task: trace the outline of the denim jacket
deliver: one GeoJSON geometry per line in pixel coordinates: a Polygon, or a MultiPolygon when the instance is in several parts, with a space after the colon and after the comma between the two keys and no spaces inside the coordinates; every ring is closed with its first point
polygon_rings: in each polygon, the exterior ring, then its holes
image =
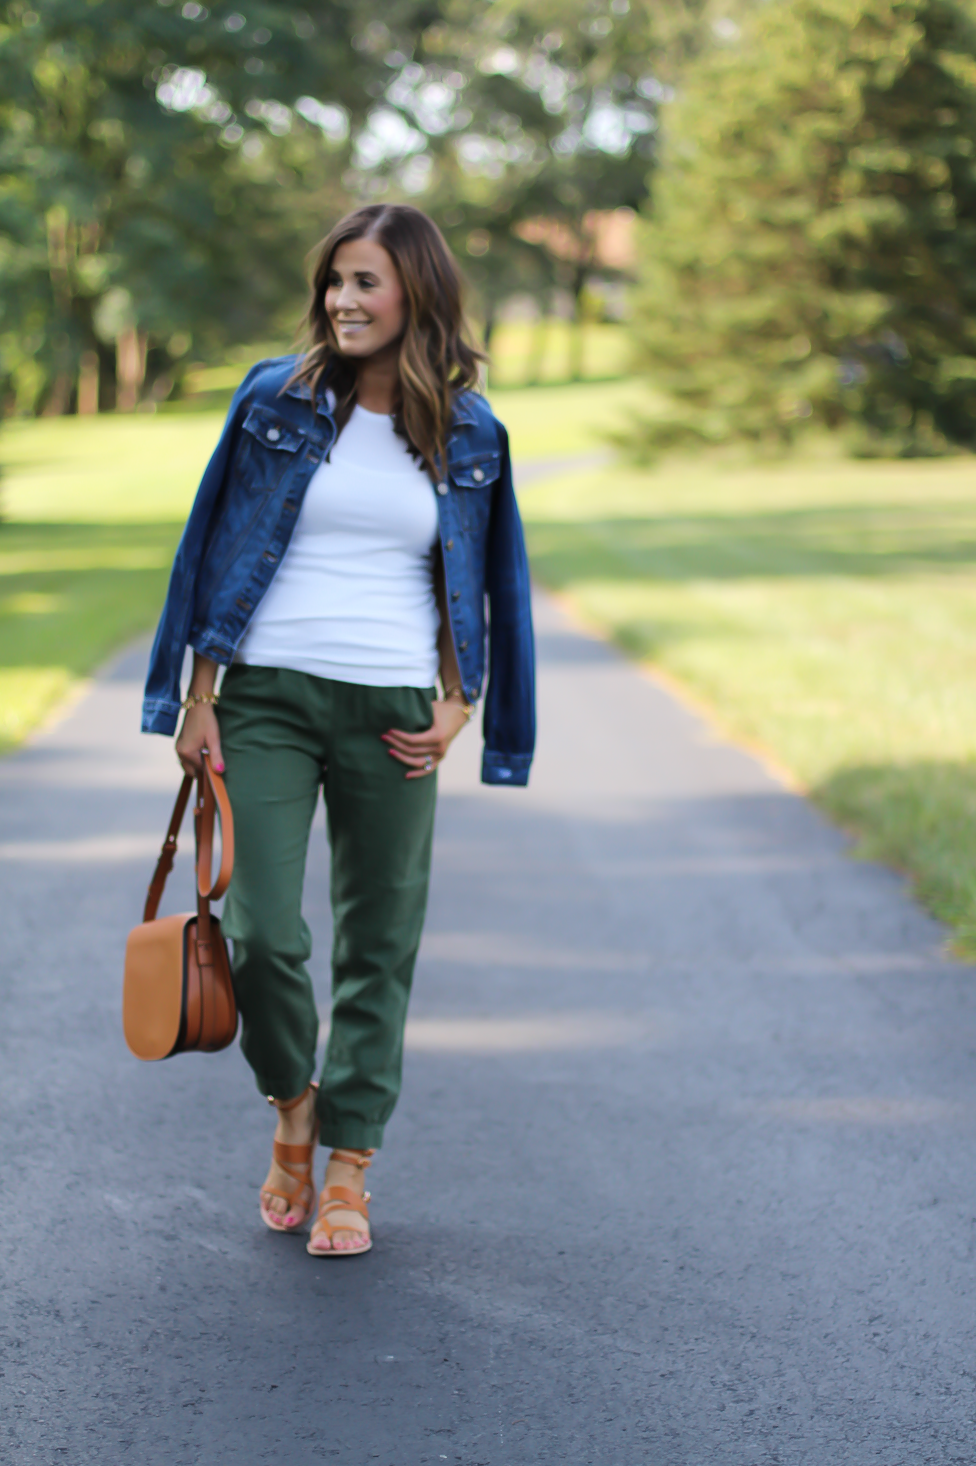
{"type": "MultiPolygon", "coordinates": [[[[310,478],[335,441],[336,428],[328,402],[321,395],[313,413],[305,386],[286,386],[298,359],[290,356],[261,362],[250,371],[235,394],[221,438],[206,469],[176,555],[165,604],[152,649],[143,707],[143,732],[174,733],[181,698],[180,679],[186,645],[221,664],[229,664],[288,547],[310,478]]],[[[446,469],[435,484],[450,622],[465,695],[472,704],[481,696],[487,667],[482,778],[488,784],[526,785],[534,746],[534,653],[527,558],[514,492],[507,435],[483,398],[471,392],[459,395],[448,440],[446,469]]]]}

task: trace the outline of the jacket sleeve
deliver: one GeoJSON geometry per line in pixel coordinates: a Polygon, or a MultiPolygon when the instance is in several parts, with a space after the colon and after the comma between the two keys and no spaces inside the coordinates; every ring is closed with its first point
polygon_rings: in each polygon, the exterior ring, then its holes
{"type": "Polygon", "coordinates": [[[535,666],[529,569],[522,527],[514,491],[507,432],[499,425],[502,448],[502,468],[492,507],[487,550],[486,584],[489,614],[489,676],[483,723],[485,745],[482,768],[483,783],[526,786],[535,743],[535,666]]]}
{"type": "Polygon", "coordinates": [[[234,395],[220,439],[204,473],[175,557],[166,599],[151,651],[142,711],[142,731],[171,735],[175,730],[180,709],[181,694],[180,679],[193,616],[197,577],[207,540],[208,527],[221,490],[237,436],[241,407],[253,379],[264,364],[259,362],[247,375],[234,395]]]}

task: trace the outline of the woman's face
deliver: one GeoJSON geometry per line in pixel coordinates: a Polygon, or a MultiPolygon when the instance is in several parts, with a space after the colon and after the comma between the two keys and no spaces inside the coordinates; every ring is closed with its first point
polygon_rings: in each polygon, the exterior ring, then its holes
{"type": "Polygon", "coordinates": [[[406,327],[406,302],[398,273],[391,257],[381,245],[371,239],[361,238],[342,243],[334,252],[325,295],[325,308],[331,322],[340,353],[349,357],[366,358],[399,341],[406,327]]]}

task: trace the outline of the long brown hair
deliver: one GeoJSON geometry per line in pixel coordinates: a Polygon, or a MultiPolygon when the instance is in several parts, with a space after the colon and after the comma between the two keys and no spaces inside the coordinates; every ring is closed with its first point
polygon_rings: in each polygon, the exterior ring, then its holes
{"type": "Polygon", "coordinates": [[[478,364],[487,358],[472,342],[462,306],[462,276],[442,235],[431,219],[414,206],[393,204],[363,206],[341,219],[319,245],[311,281],[312,293],[303,323],[308,346],[290,382],[307,383],[314,403],[324,377],[336,396],[336,423],[341,433],[355,406],[357,381],[355,361],[340,352],[324,302],[335,250],[345,242],[366,237],[379,243],[392,258],[403,287],[406,304],[406,324],[399,351],[399,397],[394,407],[394,427],[432,474],[442,471],[455,394],[478,385],[478,364]]]}

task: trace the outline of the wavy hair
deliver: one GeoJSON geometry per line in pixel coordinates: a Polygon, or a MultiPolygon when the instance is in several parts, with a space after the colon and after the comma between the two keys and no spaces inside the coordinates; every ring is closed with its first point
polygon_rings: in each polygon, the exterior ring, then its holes
{"type": "Polygon", "coordinates": [[[374,240],[387,251],[397,270],[405,295],[406,323],[399,350],[399,396],[394,409],[394,427],[433,476],[443,470],[454,399],[459,392],[478,386],[480,363],[488,358],[473,342],[463,309],[461,273],[441,233],[431,219],[416,207],[395,204],[362,206],[339,221],[318,247],[311,280],[311,296],[303,322],[307,347],[288,385],[297,382],[307,384],[313,403],[326,382],[336,396],[336,422],[340,434],[355,406],[357,381],[355,360],[341,354],[325,306],[325,294],[336,250],[343,242],[363,238],[374,240]]]}

